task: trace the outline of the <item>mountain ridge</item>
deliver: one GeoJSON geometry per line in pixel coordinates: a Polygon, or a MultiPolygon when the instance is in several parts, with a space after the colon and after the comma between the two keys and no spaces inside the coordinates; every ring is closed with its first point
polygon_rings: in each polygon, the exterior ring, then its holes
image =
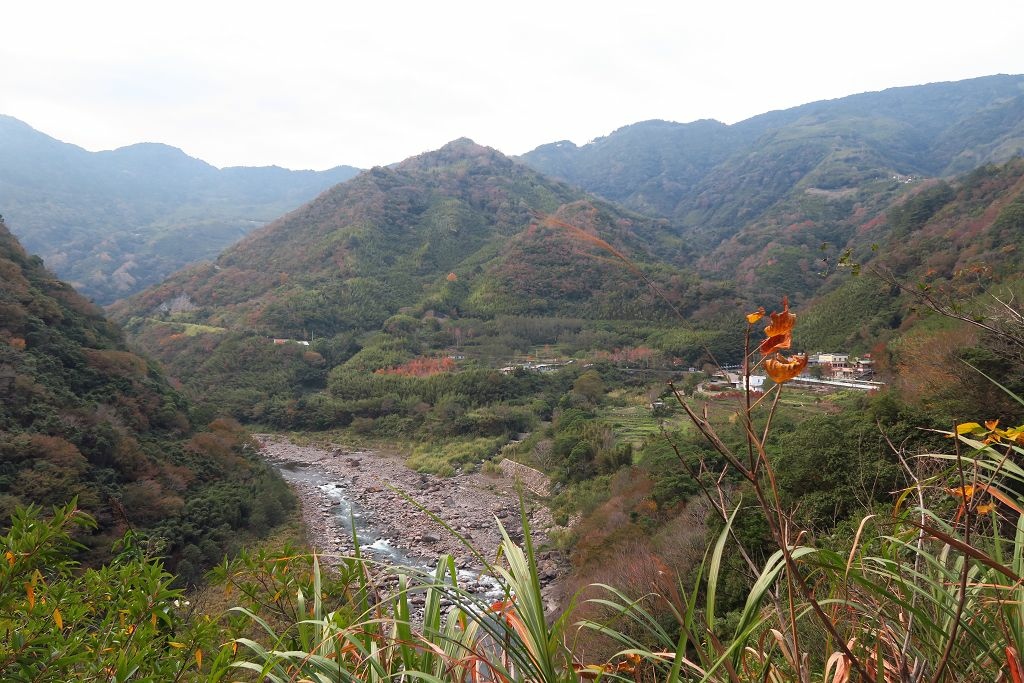
{"type": "Polygon", "coordinates": [[[814,263],[848,243],[865,215],[875,216],[902,194],[931,178],[958,175],[989,162],[1002,162],[1024,153],[1024,75],[1002,75],[898,88],[812,103],[767,113],[725,127],[661,122],[634,124],[579,148],[543,146],[521,157],[527,163],[644,214],[666,218],[675,235],[689,242],[699,256],[694,264],[703,276],[714,279],[736,277],[741,293],[750,298],[766,289],[773,297],[788,294],[797,298],[814,288],[814,263]]]}
{"type": "Polygon", "coordinates": [[[756,217],[795,186],[800,178],[831,157],[829,173],[833,183],[843,183],[850,174],[896,173],[938,175],[963,172],[988,161],[1001,162],[1024,150],[1024,130],[1013,113],[1024,105],[1024,75],[998,75],[965,80],[895,88],[815,102],[765,113],[732,124],[707,127],[707,119],[688,123],[644,122],[623,127],[582,147],[560,147],[556,156],[547,144],[519,157],[536,168],[637,210],[675,219],[684,227],[722,232],[737,228],[738,216],[756,217]],[[954,161],[975,147],[991,144],[991,149],[955,166],[954,161]],[[724,208],[722,197],[754,196],[735,209],[724,208]],[[632,158],[616,158],[608,154],[628,143],[633,149],[632,158]],[[958,131],[975,130],[975,136],[957,147],[958,131]],[[675,138],[689,136],[697,150],[691,152],[675,138]],[[928,141],[946,131],[942,144],[932,151],[928,141]],[[999,134],[978,124],[986,113],[999,134]],[[673,167],[689,163],[689,174],[673,173],[673,167]],[[776,170],[748,177],[750,167],[776,170]],[[987,109],[1010,108],[1001,118],[987,109]],[[877,159],[858,159],[855,154],[866,151],[877,159]],[[721,146],[717,154],[708,154],[707,146],[721,146]],[[837,158],[837,150],[848,150],[850,157],[837,158]],[[759,201],[764,184],[772,190],[759,201]]]}

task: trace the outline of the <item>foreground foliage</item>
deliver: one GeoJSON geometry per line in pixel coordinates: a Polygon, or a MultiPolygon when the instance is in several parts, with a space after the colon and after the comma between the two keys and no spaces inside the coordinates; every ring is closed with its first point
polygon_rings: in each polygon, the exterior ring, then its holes
{"type": "MultiPolygon", "coordinates": [[[[432,573],[378,565],[356,553],[324,571],[320,559],[287,549],[279,554],[241,554],[210,575],[236,605],[219,621],[191,613],[171,574],[130,534],[109,566],[82,571],[69,561],[75,528],[91,524],[73,505],[55,509],[51,520],[42,520],[37,508],[19,508],[12,519],[0,567],[0,676],[5,680],[196,680],[365,681],[407,677],[433,681],[573,681],[600,678],[734,683],[760,681],[896,682],[1024,680],[1021,658],[1024,635],[1024,427],[985,419],[953,425],[938,438],[948,447],[914,455],[893,441],[891,454],[901,471],[880,473],[894,496],[877,495],[862,514],[852,505],[853,524],[819,525],[827,499],[818,497],[810,511],[800,511],[802,495],[783,477],[768,445],[789,372],[785,371],[766,395],[743,395],[728,433],[680,396],[678,403],[708,445],[688,453],[668,445],[710,512],[720,517],[719,532],[695,570],[678,586],[659,580],[642,596],[613,583],[596,587],[579,618],[571,608],[557,617],[546,612],[529,528],[524,516],[522,548],[506,534],[495,562],[481,557],[500,594],[486,598],[473,591],[450,557],[442,557],[432,573]],[[583,636],[591,633],[615,644],[615,655],[591,659],[583,636]],[[745,575],[749,581],[737,605],[729,585],[745,575]]],[[[768,327],[764,343],[755,337],[760,314],[749,315],[743,373],[753,374],[765,359],[801,365],[801,355],[789,355],[796,315],[785,306],[768,327]]],[[[590,441],[582,413],[564,412],[559,430],[569,454],[590,441]]],[[[814,450],[816,443],[783,439],[780,445],[814,450]]],[[[1024,405],[1023,399],[1004,388],[1013,403],[1024,405]]]]}
{"type": "MultiPolygon", "coordinates": [[[[103,568],[80,571],[68,557],[77,547],[73,534],[95,523],[72,504],[54,509],[51,519],[42,519],[37,508],[21,508],[14,514],[8,534],[2,540],[4,555],[0,570],[0,679],[7,681],[114,681],[137,680],[160,681],[200,680],[197,673],[220,632],[213,619],[192,615],[181,590],[170,587],[175,578],[157,561],[148,558],[133,536],[126,536],[119,545],[117,557],[103,568]]],[[[229,651],[220,654],[224,662],[229,651]]]]}

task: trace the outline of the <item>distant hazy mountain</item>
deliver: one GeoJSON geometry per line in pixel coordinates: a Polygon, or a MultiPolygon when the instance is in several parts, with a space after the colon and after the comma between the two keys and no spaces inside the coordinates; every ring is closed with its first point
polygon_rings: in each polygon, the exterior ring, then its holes
{"type": "Polygon", "coordinates": [[[308,201],[327,188],[354,176],[359,170],[345,165],[321,172],[293,171],[277,167],[218,169],[167,145],[146,143],[95,153],[54,139],[13,118],[0,115],[0,212],[17,231],[26,248],[43,256],[47,266],[99,303],[107,303],[157,282],[187,264],[212,257],[253,229],[308,201]]]}

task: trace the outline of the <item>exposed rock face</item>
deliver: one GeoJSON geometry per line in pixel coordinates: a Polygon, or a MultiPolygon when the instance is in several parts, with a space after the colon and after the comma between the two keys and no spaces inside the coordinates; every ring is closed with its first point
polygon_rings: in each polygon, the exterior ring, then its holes
{"type": "Polygon", "coordinates": [[[162,313],[176,314],[191,311],[197,308],[190,298],[187,294],[181,294],[169,300],[164,302],[158,307],[158,311],[162,313]]]}

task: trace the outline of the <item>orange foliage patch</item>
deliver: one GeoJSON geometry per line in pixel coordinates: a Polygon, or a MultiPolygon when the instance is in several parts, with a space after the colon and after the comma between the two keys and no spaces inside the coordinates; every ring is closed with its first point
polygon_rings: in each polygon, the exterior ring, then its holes
{"type": "Polygon", "coordinates": [[[654,358],[655,354],[654,350],[643,346],[637,347],[617,349],[611,352],[599,351],[595,354],[595,358],[599,360],[607,360],[619,363],[640,363],[649,362],[654,358]]]}
{"type": "Polygon", "coordinates": [[[376,374],[384,374],[419,377],[424,377],[446,372],[453,372],[456,368],[455,362],[449,357],[438,358],[434,357],[419,357],[411,360],[401,365],[391,368],[384,368],[376,370],[376,374]]]}
{"type": "Polygon", "coordinates": [[[82,351],[90,367],[106,373],[126,377],[145,377],[148,371],[146,363],[143,359],[130,352],[112,350],[83,348],[82,351]]]}

